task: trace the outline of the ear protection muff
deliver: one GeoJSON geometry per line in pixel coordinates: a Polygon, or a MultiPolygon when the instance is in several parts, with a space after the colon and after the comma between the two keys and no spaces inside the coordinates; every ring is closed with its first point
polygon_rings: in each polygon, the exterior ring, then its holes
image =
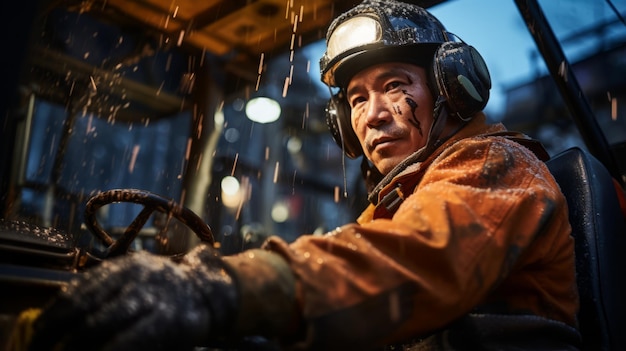
{"type": "Polygon", "coordinates": [[[439,94],[445,98],[450,114],[458,116],[461,120],[468,121],[476,113],[482,110],[488,102],[491,85],[490,75],[482,57],[475,48],[463,42],[445,42],[439,46],[434,57],[433,72],[439,94]]]}
{"type": "Polygon", "coordinates": [[[356,158],[362,155],[363,153],[360,143],[351,125],[351,111],[343,91],[340,92],[331,96],[326,106],[326,123],[334,140],[342,149],[349,158],[356,158]]]}

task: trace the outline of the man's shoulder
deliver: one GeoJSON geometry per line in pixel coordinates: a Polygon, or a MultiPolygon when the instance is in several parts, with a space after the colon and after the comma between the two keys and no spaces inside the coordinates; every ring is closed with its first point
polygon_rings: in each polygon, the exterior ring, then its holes
{"type": "Polygon", "coordinates": [[[521,153],[520,157],[527,157],[536,158],[543,162],[547,161],[550,157],[543,145],[537,140],[533,139],[522,133],[499,128],[491,128],[483,132],[465,136],[457,139],[448,145],[441,153],[461,152],[468,154],[482,150],[492,152],[521,153]]]}

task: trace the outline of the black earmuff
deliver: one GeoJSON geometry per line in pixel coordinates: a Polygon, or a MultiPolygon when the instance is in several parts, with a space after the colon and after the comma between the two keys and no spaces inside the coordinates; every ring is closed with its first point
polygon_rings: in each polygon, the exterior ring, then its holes
{"type": "Polygon", "coordinates": [[[439,94],[445,98],[451,115],[455,115],[465,121],[469,120],[476,113],[482,110],[488,102],[491,85],[490,75],[482,57],[475,48],[463,42],[444,42],[436,51],[433,64],[433,72],[439,94]]]}
{"type": "Polygon", "coordinates": [[[345,96],[341,90],[339,93],[332,95],[326,106],[326,122],[329,129],[334,140],[342,149],[349,158],[356,158],[362,155],[363,153],[360,143],[352,128],[350,119],[351,117],[351,111],[345,96]]]}

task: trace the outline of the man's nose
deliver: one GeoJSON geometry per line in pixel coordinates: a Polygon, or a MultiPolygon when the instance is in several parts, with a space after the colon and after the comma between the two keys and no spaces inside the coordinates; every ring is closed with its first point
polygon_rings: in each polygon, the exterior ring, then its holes
{"type": "Polygon", "coordinates": [[[389,108],[388,103],[382,94],[372,94],[369,99],[366,114],[366,121],[368,125],[374,127],[379,126],[386,123],[391,117],[391,112],[389,108]]]}

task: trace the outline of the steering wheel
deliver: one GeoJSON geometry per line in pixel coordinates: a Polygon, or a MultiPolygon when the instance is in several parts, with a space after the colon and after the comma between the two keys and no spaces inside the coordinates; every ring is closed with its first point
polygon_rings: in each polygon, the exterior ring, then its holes
{"type": "Polygon", "coordinates": [[[214,245],[214,238],[211,229],[202,219],[189,209],[180,205],[174,201],[146,191],[135,189],[113,189],[96,194],[88,200],[84,214],[85,223],[88,228],[107,248],[105,257],[117,256],[127,252],[131,244],[152,214],[156,211],[172,216],[184,224],[195,233],[200,240],[214,245]],[[127,202],[143,205],[143,209],[126,229],[119,239],[115,240],[100,226],[96,217],[97,210],[103,206],[113,203],[120,203],[127,202]]]}

